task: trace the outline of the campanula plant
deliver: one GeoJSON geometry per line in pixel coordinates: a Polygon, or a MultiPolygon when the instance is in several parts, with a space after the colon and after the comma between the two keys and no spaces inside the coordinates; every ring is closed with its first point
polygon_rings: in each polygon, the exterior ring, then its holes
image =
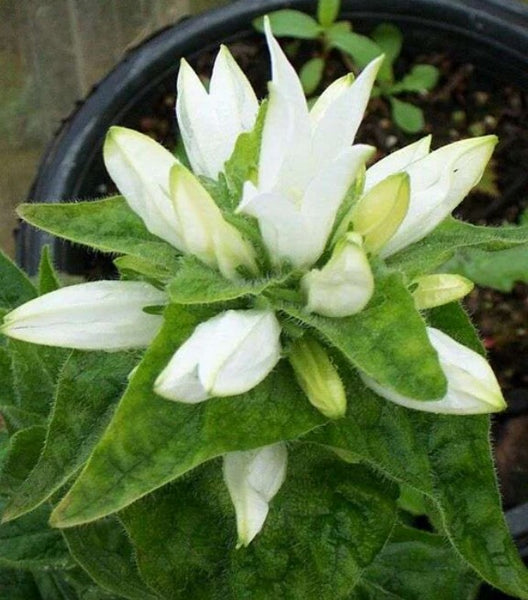
{"type": "Polygon", "coordinates": [[[272,71],[268,98],[261,102],[226,47],[216,57],[208,89],[185,60],[180,67],[176,113],[190,168],[151,138],[123,127],[111,127],[104,145],[104,162],[121,195],[90,202],[20,206],[19,215],[29,223],[71,241],[114,254],[121,279],[61,286],[45,253],[37,289],[7,259],[2,261],[3,342],[0,357],[5,392],[1,407],[10,435],[0,483],[4,501],[2,534],[12,539],[0,555],[8,567],[27,569],[38,582],[53,570],[53,582],[99,598],[412,598],[472,598],[482,580],[521,598],[528,598],[528,578],[503,520],[489,445],[489,414],[505,408],[504,398],[461,301],[474,285],[467,278],[443,272],[441,266],[463,247],[492,251],[514,247],[528,241],[528,227],[484,228],[456,221],[450,214],[480,179],[496,143],[494,135],[465,140],[432,151],[427,137],[372,164],[375,148],[353,143],[384,57],[374,58],[356,79],[350,74],[331,84],[309,109],[300,80],[265,21],[272,71]],[[416,528],[413,514],[430,523],[431,532],[416,528]]]}

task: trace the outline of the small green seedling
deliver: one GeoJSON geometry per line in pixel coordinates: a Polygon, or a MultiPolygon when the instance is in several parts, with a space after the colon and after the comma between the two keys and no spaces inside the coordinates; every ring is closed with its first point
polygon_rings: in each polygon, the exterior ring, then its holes
{"type": "MultiPolygon", "coordinates": [[[[422,110],[416,105],[398,98],[402,94],[412,93],[424,94],[436,87],[439,77],[439,70],[432,65],[422,64],[415,65],[401,79],[396,80],[394,73],[394,65],[401,52],[403,40],[403,36],[399,28],[392,24],[382,23],[375,28],[370,37],[354,32],[350,21],[337,21],[340,10],[341,0],[318,0],[317,19],[298,10],[288,9],[276,11],[269,15],[273,32],[278,37],[289,37],[301,40],[320,40],[322,47],[320,54],[307,61],[300,70],[299,74],[306,96],[313,96],[322,83],[329,54],[333,49],[341,52],[345,64],[360,70],[379,55],[385,54],[385,60],[377,76],[377,84],[373,90],[373,97],[383,97],[390,105],[393,121],[403,131],[410,134],[422,131],[424,127],[424,116],[422,110]]],[[[263,31],[263,21],[260,17],[253,22],[258,31],[263,31]]]]}

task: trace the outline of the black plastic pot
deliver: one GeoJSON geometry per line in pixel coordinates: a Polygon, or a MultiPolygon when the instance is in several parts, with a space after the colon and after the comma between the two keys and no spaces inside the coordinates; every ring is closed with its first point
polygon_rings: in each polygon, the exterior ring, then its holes
{"type": "MultiPolygon", "coordinates": [[[[280,8],[288,7],[314,12],[317,0],[238,0],[225,7],[179,23],[162,31],[128,53],[121,63],[98,85],[64,124],[45,153],[30,194],[30,202],[59,202],[96,196],[93,182],[105,177],[101,156],[101,147],[107,129],[113,124],[128,124],[131,115],[139,113],[153,101],[153,96],[162,84],[173,91],[180,57],[196,57],[200,52],[213,50],[221,43],[253,36],[251,22],[255,17],[280,8]]],[[[519,86],[528,89],[528,6],[511,0],[343,0],[342,17],[351,19],[356,26],[368,28],[376,22],[389,21],[398,24],[405,32],[406,44],[420,51],[434,49],[439,40],[492,77],[504,82],[513,81],[519,86]]],[[[93,255],[55,240],[43,232],[21,225],[18,235],[17,260],[29,274],[36,271],[43,244],[52,244],[56,262],[60,269],[73,273],[85,273],[93,255]]],[[[508,520],[524,556],[528,554],[528,504],[509,511],[508,520]]]]}

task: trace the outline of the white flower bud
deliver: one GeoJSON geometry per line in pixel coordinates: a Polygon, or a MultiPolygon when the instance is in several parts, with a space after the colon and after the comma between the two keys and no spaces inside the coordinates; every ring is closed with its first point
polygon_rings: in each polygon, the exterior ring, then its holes
{"type": "Polygon", "coordinates": [[[345,317],[361,311],[369,301],[374,291],[374,280],[368,259],[362,246],[361,236],[355,233],[348,233],[344,239],[338,242],[328,263],[320,270],[314,269],[305,275],[301,281],[301,286],[307,297],[307,310],[328,317],[345,317]]]}
{"type": "Polygon", "coordinates": [[[382,386],[366,375],[361,375],[364,383],[378,394],[386,399],[411,409],[428,412],[448,414],[476,414],[497,412],[503,410],[506,406],[501,390],[493,372],[484,357],[459,343],[439,330],[428,327],[427,332],[432,346],[437,351],[441,367],[447,379],[448,386],[446,395],[440,399],[432,399],[428,401],[421,401],[405,397],[390,389],[382,386]]]}
{"type": "Polygon", "coordinates": [[[269,374],[280,358],[280,326],[273,312],[254,310],[231,310],[220,314],[197,326],[193,333],[175,353],[169,363],[156,380],[154,388],[155,392],[170,400],[186,403],[198,403],[215,396],[229,396],[243,393],[251,389],[259,383],[269,374]]]}
{"type": "Polygon", "coordinates": [[[269,503],[279,490],[286,476],[287,458],[287,450],[284,443],[278,443],[273,445],[262,447],[254,450],[228,453],[224,458],[224,479],[236,512],[238,539],[237,548],[248,545],[261,530],[266,519],[269,509],[269,503]]]}
{"type": "Polygon", "coordinates": [[[124,281],[101,281],[80,284],[63,288],[44,295],[27,302],[6,315],[1,332],[5,335],[21,340],[37,344],[89,350],[117,351],[137,347],[146,347],[157,333],[162,323],[162,316],[143,312],[145,307],[166,304],[167,300],[165,293],[144,282],[124,281]]]}

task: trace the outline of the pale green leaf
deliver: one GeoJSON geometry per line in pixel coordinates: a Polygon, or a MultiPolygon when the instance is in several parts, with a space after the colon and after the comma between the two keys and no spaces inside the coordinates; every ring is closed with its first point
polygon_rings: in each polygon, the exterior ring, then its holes
{"type": "Polygon", "coordinates": [[[312,95],[316,90],[320,84],[322,79],[325,66],[325,62],[323,58],[315,57],[306,62],[302,67],[299,73],[299,75],[305,94],[308,96],[312,95]]]}
{"type": "Polygon", "coordinates": [[[340,30],[333,30],[328,32],[329,41],[331,46],[342,51],[349,55],[361,70],[374,59],[383,53],[380,47],[368,37],[351,31],[348,32],[340,30]]]}
{"type": "Polygon", "coordinates": [[[394,80],[393,69],[393,64],[400,54],[403,41],[403,35],[398,27],[389,23],[380,23],[373,31],[371,35],[372,39],[380,48],[385,55],[385,59],[378,73],[377,77],[378,81],[386,82],[390,84],[394,80]]]}
{"type": "Polygon", "coordinates": [[[403,77],[392,89],[392,93],[398,93],[403,91],[412,92],[424,92],[432,90],[437,85],[440,75],[439,71],[434,65],[418,64],[413,67],[410,72],[403,77]]]}
{"type": "Polygon", "coordinates": [[[327,28],[331,26],[336,20],[339,14],[341,4],[341,0],[318,0],[317,13],[317,17],[319,22],[323,27],[327,28]]]}
{"type": "Polygon", "coordinates": [[[389,97],[392,113],[392,117],[396,125],[406,133],[417,133],[423,130],[425,124],[423,112],[419,107],[407,102],[402,101],[394,97],[389,97]]]}
{"type": "MultiPolygon", "coordinates": [[[[268,14],[272,30],[275,37],[291,37],[301,39],[315,39],[321,34],[321,27],[314,18],[300,11],[289,9],[285,9],[272,12],[268,14]]],[[[264,31],[264,27],[263,16],[253,21],[255,28],[260,31],[264,31]]]]}
{"type": "Polygon", "coordinates": [[[72,242],[88,246],[102,252],[126,254],[142,258],[168,269],[174,264],[179,254],[177,250],[159,238],[149,233],[142,221],[128,206],[125,200],[120,195],[106,199],[87,202],[52,204],[23,204],[18,207],[18,215],[31,225],[72,242]]]}

